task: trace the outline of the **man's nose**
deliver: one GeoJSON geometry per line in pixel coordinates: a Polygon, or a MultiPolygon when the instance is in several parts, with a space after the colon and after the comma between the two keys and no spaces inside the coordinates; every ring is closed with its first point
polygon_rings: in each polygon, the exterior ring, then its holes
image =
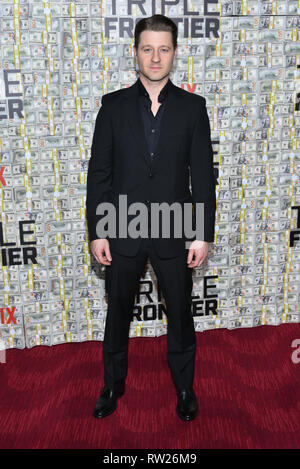
{"type": "Polygon", "coordinates": [[[160,61],[160,57],[159,52],[155,52],[154,50],[152,57],[152,61],[156,61],[154,62],[160,61]]]}

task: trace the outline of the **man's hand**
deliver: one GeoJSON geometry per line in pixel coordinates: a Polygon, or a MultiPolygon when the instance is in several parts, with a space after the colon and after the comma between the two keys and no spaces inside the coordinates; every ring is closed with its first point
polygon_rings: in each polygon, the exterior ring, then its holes
{"type": "Polygon", "coordinates": [[[107,239],[96,239],[92,241],[91,242],[91,246],[90,244],[92,255],[96,258],[97,262],[106,265],[110,265],[112,259],[110,251],[109,242],[107,239]]]}
{"type": "Polygon", "coordinates": [[[209,247],[209,246],[208,242],[195,240],[191,244],[189,250],[187,261],[189,267],[191,268],[199,266],[205,261],[208,253],[209,247]],[[194,255],[195,259],[193,260],[192,261],[194,255]]]}

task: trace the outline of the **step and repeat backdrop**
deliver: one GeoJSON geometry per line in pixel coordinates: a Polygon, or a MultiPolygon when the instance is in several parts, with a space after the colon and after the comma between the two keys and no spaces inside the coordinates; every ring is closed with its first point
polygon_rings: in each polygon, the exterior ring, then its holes
{"type": "MultiPolygon", "coordinates": [[[[0,281],[0,343],[2,348],[20,348],[103,339],[107,307],[104,284],[104,272],[90,255],[85,210],[87,171],[95,120],[103,94],[132,85],[137,78],[133,49],[134,26],[139,19],[159,12],[173,19],[179,27],[179,47],[171,78],[176,85],[205,97],[210,120],[217,184],[216,189],[217,203],[215,241],[211,246],[207,265],[193,270],[193,310],[196,332],[225,327],[229,329],[299,322],[300,272],[300,148],[300,98],[300,0],[257,1],[178,0],[36,1],[0,1],[0,281]]],[[[142,276],[130,327],[130,337],[156,337],[167,333],[166,305],[149,260],[142,276]]]]}

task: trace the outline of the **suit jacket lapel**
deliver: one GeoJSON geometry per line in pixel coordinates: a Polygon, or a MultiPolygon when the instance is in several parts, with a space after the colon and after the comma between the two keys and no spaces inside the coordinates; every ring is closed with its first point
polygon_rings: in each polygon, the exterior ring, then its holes
{"type": "Polygon", "coordinates": [[[152,168],[153,171],[157,170],[160,163],[163,157],[163,148],[167,143],[168,138],[167,133],[174,130],[174,134],[176,131],[176,123],[178,125],[178,102],[176,99],[177,87],[171,82],[168,91],[167,105],[162,116],[161,126],[157,149],[157,155],[152,162],[149,156],[147,146],[144,130],[144,126],[142,118],[140,114],[138,84],[136,81],[133,85],[126,89],[124,97],[127,101],[127,106],[125,107],[129,123],[134,136],[140,148],[140,153],[148,166],[152,168]]]}

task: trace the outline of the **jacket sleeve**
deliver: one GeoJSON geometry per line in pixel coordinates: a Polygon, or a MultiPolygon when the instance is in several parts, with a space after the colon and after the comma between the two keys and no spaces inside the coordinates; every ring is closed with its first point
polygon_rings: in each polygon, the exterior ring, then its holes
{"type": "Polygon", "coordinates": [[[91,152],[88,169],[87,178],[86,211],[87,223],[89,236],[89,240],[92,241],[99,238],[96,232],[96,226],[98,221],[102,215],[96,215],[96,210],[99,203],[108,201],[109,192],[111,188],[112,176],[112,131],[109,110],[105,94],[102,98],[102,105],[97,114],[92,143],[91,152]]]}
{"type": "Polygon", "coordinates": [[[215,222],[216,199],[215,190],[215,180],[213,162],[213,151],[211,141],[211,133],[209,120],[206,105],[206,100],[203,96],[199,106],[199,110],[197,120],[195,125],[191,144],[190,165],[192,193],[193,205],[193,212],[195,217],[195,203],[204,203],[204,227],[203,231],[204,235],[202,241],[210,242],[214,242],[215,222]]]}

